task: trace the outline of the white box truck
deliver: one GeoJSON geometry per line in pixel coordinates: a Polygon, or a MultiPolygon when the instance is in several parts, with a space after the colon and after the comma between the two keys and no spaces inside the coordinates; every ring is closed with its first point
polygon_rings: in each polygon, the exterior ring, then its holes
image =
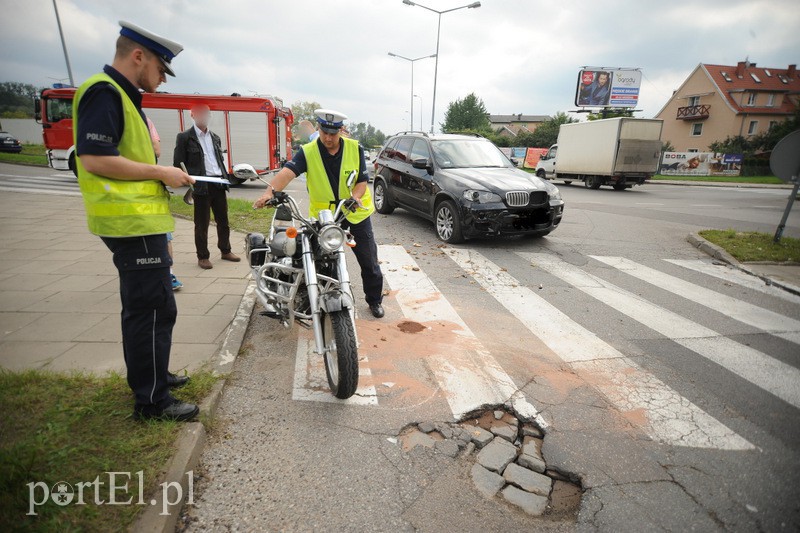
{"type": "Polygon", "coordinates": [[[658,171],[662,150],[661,135],[663,120],[621,117],[561,125],[557,141],[540,160],[535,168],[537,176],[547,179],[561,179],[567,185],[574,181],[583,181],[587,188],[597,189],[602,185],[611,185],[616,191],[642,184],[658,171]]]}

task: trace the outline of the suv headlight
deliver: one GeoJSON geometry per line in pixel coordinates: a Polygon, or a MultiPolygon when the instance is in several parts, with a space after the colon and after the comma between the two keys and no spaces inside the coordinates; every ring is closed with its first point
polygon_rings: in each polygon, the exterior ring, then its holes
{"type": "Polygon", "coordinates": [[[343,245],[345,238],[345,232],[341,227],[334,225],[326,225],[319,231],[319,242],[321,247],[327,252],[332,253],[338,250],[343,245]]]}
{"type": "Polygon", "coordinates": [[[554,185],[547,181],[545,181],[545,186],[551,200],[563,201],[559,189],[554,185]]]}
{"type": "Polygon", "coordinates": [[[468,189],[463,192],[463,197],[467,200],[472,202],[481,203],[493,203],[502,201],[501,197],[497,194],[488,191],[474,190],[468,189]]]}

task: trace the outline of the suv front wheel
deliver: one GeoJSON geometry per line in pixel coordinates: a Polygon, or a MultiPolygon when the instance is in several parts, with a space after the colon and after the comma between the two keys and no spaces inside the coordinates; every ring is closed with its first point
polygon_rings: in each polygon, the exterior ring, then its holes
{"type": "Polygon", "coordinates": [[[461,225],[460,216],[454,203],[449,200],[444,200],[438,204],[435,211],[434,222],[438,237],[443,241],[452,244],[460,243],[464,241],[461,225]]]}
{"type": "Polygon", "coordinates": [[[388,197],[388,191],[385,183],[382,178],[376,178],[374,185],[374,202],[376,210],[378,213],[387,215],[392,213],[395,208],[391,203],[388,197]]]}

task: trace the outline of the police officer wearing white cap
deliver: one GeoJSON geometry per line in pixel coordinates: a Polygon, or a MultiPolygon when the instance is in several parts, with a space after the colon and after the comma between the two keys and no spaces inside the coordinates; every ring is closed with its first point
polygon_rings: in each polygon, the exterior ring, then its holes
{"type": "Polygon", "coordinates": [[[113,254],[113,261],[119,272],[123,348],[128,383],[135,395],[134,417],[140,419],[190,420],[200,412],[196,405],[179,401],[170,394],[170,388],[184,385],[189,377],[172,375],[168,370],[172,332],[178,312],[171,285],[166,233],[174,230],[174,221],[169,210],[169,194],[165,186],[178,187],[195,182],[190,176],[178,168],[158,166],[141,104],[141,91],[152,92],[166,80],[166,74],[175,76],[170,62],[184,48],[179,44],[127,22],[119,22],[122,28],[116,44],[116,53],[112,64],[84,82],[76,92],[73,102],[73,127],[77,157],[76,162],[79,184],[84,199],[89,230],[100,237],[113,254]]]}
{"type": "Polygon", "coordinates": [[[276,175],[265,192],[254,204],[254,208],[261,208],[272,198],[274,190],[281,191],[298,175],[306,172],[311,217],[317,217],[320,210],[336,205],[342,199],[351,197],[359,201],[362,208],[348,215],[344,226],[348,227],[354,238],[356,245],[353,249],[360,267],[365,298],[373,316],[380,318],[385,315],[382,307],[383,291],[383,278],[378,261],[376,244],[370,218],[374,208],[368,185],[367,168],[363,149],[356,140],[342,137],[341,130],[347,117],[336,111],[318,108],[315,112],[319,126],[319,137],[305,145],[295,155],[276,175]],[[351,191],[345,182],[352,171],[357,171],[358,177],[351,191]]]}

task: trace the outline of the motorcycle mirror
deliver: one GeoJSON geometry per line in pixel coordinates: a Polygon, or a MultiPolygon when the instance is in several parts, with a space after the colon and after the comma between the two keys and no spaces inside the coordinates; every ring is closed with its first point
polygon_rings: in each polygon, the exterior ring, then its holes
{"type": "Polygon", "coordinates": [[[354,169],[348,176],[346,183],[348,189],[352,189],[353,186],[355,182],[357,175],[357,173],[354,169]]]}
{"type": "Polygon", "coordinates": [[[247,180],[252,180],[258,178],[258,174],[252,165],[245,163],[241,163],[233,166],[233,173],[236,178],[247,180]]]}
{"type": "Polygon", "coordinates": [[[193,193],[192,188],[188,189],[183,197],[183,201],[188,205],[193,205],[193,193]]]}

